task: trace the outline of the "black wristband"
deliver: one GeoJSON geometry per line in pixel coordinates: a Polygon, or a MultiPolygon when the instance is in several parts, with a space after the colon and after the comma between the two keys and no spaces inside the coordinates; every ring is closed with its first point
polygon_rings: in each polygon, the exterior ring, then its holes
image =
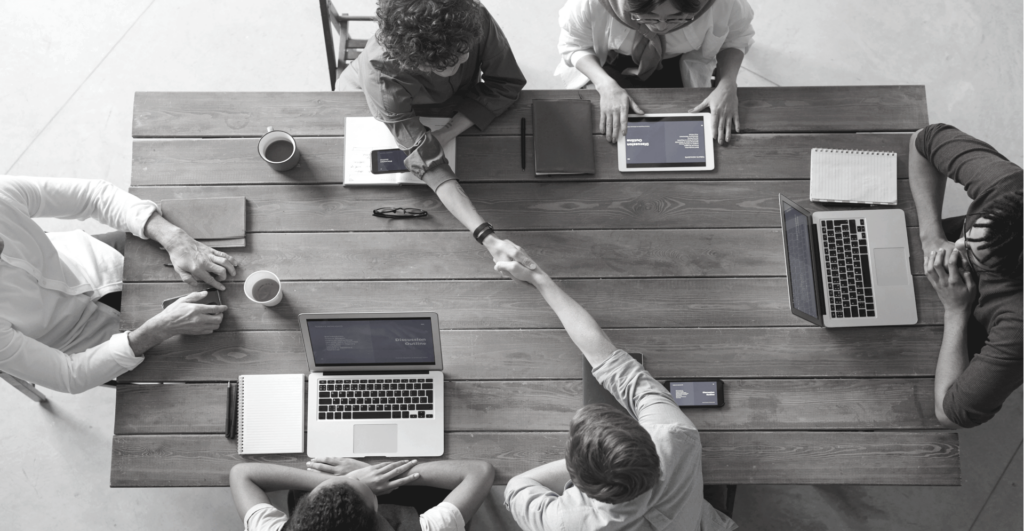
{"type": "Polygon", "coordinates": [[[483,244],[486,237],[489,235],[495,233],[493,228],[488,222],[484,222],[473,231],[473,236],[479,244],[483,244]]]}

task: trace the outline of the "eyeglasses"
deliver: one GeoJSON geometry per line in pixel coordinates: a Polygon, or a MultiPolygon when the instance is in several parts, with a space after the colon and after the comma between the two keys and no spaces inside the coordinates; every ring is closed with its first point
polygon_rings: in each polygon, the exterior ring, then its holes
{"type": "Polygon", "coordinates": [[[413,208],[397,207],[381,207],[373,210],[373,216],[377,217],[398,219],[399,218],[413,218],[424,217],[428,215],[428,212],[424,210],[413,208]]]}
{"type": "Polygon", "coordinates": [[[671,17],[649,16],[642,16],[635,13],[631,13],[631,19],[636,22],[647,25],[653,25],[662,23],[666,23],[672,25],[688,23],[692,22],[696,19],[696,15],[689,17],[683,17],[675,16],[671,17]]]}

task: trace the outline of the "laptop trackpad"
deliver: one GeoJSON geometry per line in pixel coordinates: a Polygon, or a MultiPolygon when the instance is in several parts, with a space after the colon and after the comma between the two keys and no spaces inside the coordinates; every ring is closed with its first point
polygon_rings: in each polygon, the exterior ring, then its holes
{"type": "Polygon", "coordinates": [[[907,273],[907,261],[904,248],[901,247],[897,248],[876,248],[872,249],[875,260],[875,278],[877,286],[900,286],[907,285],[909,281],[907,273]]]}
{"type": "Polygon", "coordinates": [[[360,455],[368,455],[392,453],[397,453],[397,424],[358,424],[354,426],[353,438],[353,453],[360,455]]]}

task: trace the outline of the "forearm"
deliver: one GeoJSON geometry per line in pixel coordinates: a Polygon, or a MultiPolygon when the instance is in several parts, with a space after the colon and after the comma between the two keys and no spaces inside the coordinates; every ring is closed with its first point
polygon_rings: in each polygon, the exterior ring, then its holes
{"type": "Polygon", "coordinates": [[[945,415],[943,408],[943,401],[949,389],[957,379],[966,369],[968,364],[967,354],[966,328],[969,317],[969,312],[947,310],[945,314],[943,335],[936,367],[934,385],[934,393],[935,415],[943,425],[952,428],[958,427],[945,415]]]}
{"type": "Polygon", "coordinates": [[[566,466],[565,458],[557,461],[544,464],[519,474],[516,478],[534,481],[538,484],[560,495],[562,494],[566,483],[570,478],[566,466]]]}
{"type": "Polygon", "coordinates": [[[578,59],[575,67],[589,79],[594,85],[596,89],[600,92],[610,87],[618,85],[604,70],[598,61],[595,55],[587,54],[578,59]]]}
{"type": "Polygon", "coordinates": [[[162,245],[165,249],[169,249],[190,237],[186,232],[167,220],[158,212],[153,212],[144,227],[144,233],[146,237],[156,241],[162,245]]]}
{"type": "Polygon", "coordinates": [[[458,508],[464,519],[468,521],[474,514],[488,494],[493,483],[494,475],[493,467],[486,462],[465,460],[447,460],[419,464],[410,470],[410,474],[419,473],[420,477],[410,485],[428,486],[452,491],[444,500],[454,505],[458,508]]]}
{"type": "Polygon", "coordinates": [[[163,324],[159,314],[144,322],[139,328],[128,332],[128,341],[130,346],[136,357],[140,357],[152,348],[166,340],[172,335],[163,324]]]}
{"type": "Polygon", "coordinates": [[[941,222],[941,211],[946,179],[928,160],[916,150],[916,140],[921,131],[917,131],[910,137],[908,151],[908,173],[910,187],[918,217],[919,228],[922,244],[926,246],[946,241],[941,222]]]}
{"type": "Polygon", "coordinates": [[[479,214],[458,181],[454,180],[450,180],[443,183],[437,188],[436,193],[438,197],[446,208],[467,230],[472,231],[485,221],[479,214]]]}
{"type": "Polygon", "coordinates": [[[590,314],[577,302],[568,295],[546,275],[537,284],[537,289],[558,317],[566,331],[574,343],[581,351],[592,366],[596,367],[611,356],[616,348],[590,314]]]}
{"type": "Polygon", "coordinates": [[[744,57],[743,51],[733,48],[724,48],[717,54],[718,86],[723,86],[736,87],[738,74],[744,57]]]}
{"type": "Polygon", "coordinates": [[[432,133],[439,143],[443,146],[454,139],[474,125],[472,121],[466,116],[460,112],[455,115],[445,127],[437,131],[433,131],[432,133]]]}

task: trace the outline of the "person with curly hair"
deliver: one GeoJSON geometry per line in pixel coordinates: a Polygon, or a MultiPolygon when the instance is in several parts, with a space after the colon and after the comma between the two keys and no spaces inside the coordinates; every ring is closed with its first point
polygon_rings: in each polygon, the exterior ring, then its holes
{"type": "Polygon", "coordinates": [[[623,410],[604,404],[591,404],[581,408],[570,422],[564,458],[521,473],[508,481],[504,494],[506,507],[523,531],[644,531],[654,529],[681,531],[732,531],[738,526],[703,498],[702,443],[695,425],[672,399],[669,391],[624,350],[616,348],[590,314],[539,267],[531,270],[511,260],[497,263],[494,268],[534,287],[560,320],[570,338],[591,365],[595,380],[614,397],[623,410]]]}
{"type": "Polygon", "coordinates": [[[754,31],[751,24],[754,13],[747,0],[568,0],[559,12],[560,33],[558,43],[561,59],[555,71],[570,89],[580,88],[590,82],[600,95],[599,129],[609,142],[615,142],[625,134],[628,112],[642,114],[642,109],[627,95],[626,88],[711,87],[712,74],[717,65],[717,85],[706,99],[688,112],[698,112],[709,107],[715,136],[720,144],[729,142],[733,130],[740,131],[737,91],[737,77],[743,59],[753,42],[754,31]]]}
{"type": "Polygon", "coordinates": [[[515,102],[526,82],[507,40],[493,17],[477,0],[380,0],[376,14],[379,29],[356,60],[340,76],[340,90],[362,90],[373,117],[387,125],[399,146],[406,154],[405,165],[411,173],[428,184],[449,211],[485,246],[496,261],[514,259],[528,266],[532,263],[525,252],[513,243],[495,236],[492,227],[484,222],[457,180],[441,147],[472,126],[485,130],[493,120],[515,102]],[[445,126],[435,131],[427,130],[417,116],[449,116],[453,117],[445,126]]]}
{"type": "Polygon", "coordinates": [[[909,154],[909,181],[918,216],[925,272],[944,307],[944,329],[935,373],[934,390],[935,415],[943,426],[952,428],[977,426],[991,419],[1000,409],[1005,399],[1022,384],[1022,247],[1022,168],[1010,162],[990,145],[945,124],[932,124],[911,135],[909,154]],[[965,216],[941,220],[942,201],[947,177],[963,185],[972,201],[965,216]]]}
{"type": "Polygon", "coordinates": [[[421,463],[407,460],[370,465],[354,459],[323,458],[306,462],[307,471],[279,465],[256,463],[240,463],[231,468],[229,478],[232,495],[246,531],[379,531],[421,529],[425,531],[462,531],[489,493],[494,477],[494,468],[485,461],[452,460],[421,463]],[[270,504],[266,492],[277,490],[306,491],[287,515],[270,504]],[[406,484],[405,490],[420,488],[410,496],[396,496],[406,484]],[[429,499],[431,507],[424,507],[419,498],[429,499]]]}

